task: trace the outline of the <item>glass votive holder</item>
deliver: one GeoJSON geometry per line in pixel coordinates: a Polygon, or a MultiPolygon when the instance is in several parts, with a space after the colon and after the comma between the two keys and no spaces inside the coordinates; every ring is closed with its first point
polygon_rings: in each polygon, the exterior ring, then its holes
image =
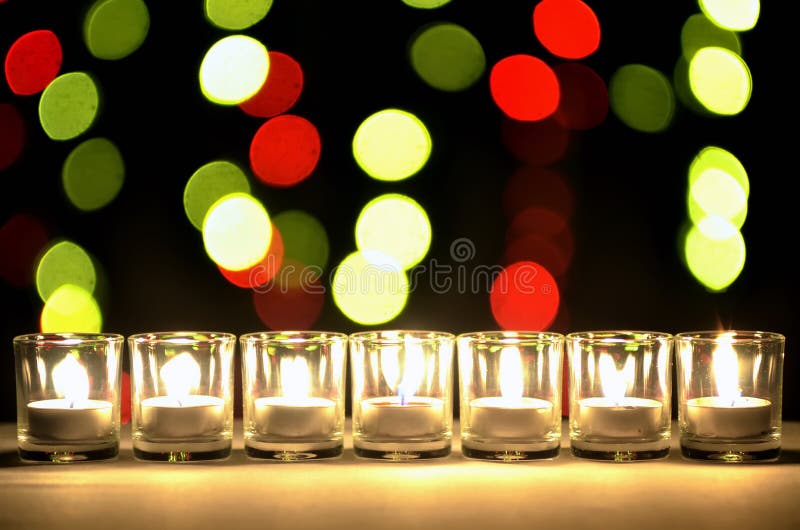
{"type": "Polygon", "coordinates": [[[133,335],[128,338],[131,366],[131,408],[133,453],[136,459],[148,461],[183,462],[225,459],[231,454],[233,415],[233,364],[236,339],[234,334],[213,332],[156,332],[133,335]]]}
{"type": "Polygon", "coordinates": [[[779,459],[781,443],[782,377],[785,337],[777,333],[758,331],[701,331],[676,334],[676,360],[677,386],[682,455],[686,458],[727,462],[772,461],[779,459]]]}
{"type": "Polygon", "coordinates": [[[337,457],[342,454],[345,411],[345,390],[347,334],[313,331],[274,332],[250,333],[240,337],[242,358],[244,445],[245,453],[253,458],[293,461],[337,457]]]}
{"type": "Polygon", "coordinates": [[[669,455],[671,427],[671,362],[673,338],[669,333],[642,331],[596,331],[569,333],[566,338],[567,354],[569,362],[570,441],[572,454],[583,458],[621,462],[659,459],[669,455]]]}
{"type": "Polygon", "coordinates": [[[457,336],[459,377],[461,446],[463,456],[469,458],[504,461],[536,460],[556,457],[559,453],[561,437],[561,394],[564,336],[558,333],[536,332],[497,331],[467,333],[457,336]]]}
{"type": "Polygon", "coordinates": [[[120,407],[120,372],[124,337],[118,334],[86,333],[45,333],[16,336],[13,340],[15,358],[17,401],[17,434],[19,455],[22,461],[60,463],[111,459],[117,457],[119,450],[120,407]]]}
{"type": "Polygon", "coordinates": [[[406,330],[387,330],[353,333],[350,337],[352,388],[352,423],[354,452],[357,457],[401,461],[444,457],[451,454],[454,335],[446,332],[406,330]]]}

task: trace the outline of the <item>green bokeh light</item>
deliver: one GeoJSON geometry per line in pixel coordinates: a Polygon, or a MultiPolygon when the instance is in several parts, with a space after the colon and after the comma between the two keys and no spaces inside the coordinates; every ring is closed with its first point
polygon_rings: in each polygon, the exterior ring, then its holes
{"type": "Polygon", "coordinates": [[[369,175],[377,180],[388,181],[398,181],[412,176],[424,166],[430,157],[432,146],[431,138],[423,122],[413,114],[399,109],[385,109],[370,116],[359,126],[354,136],[352,146],[355,159],[359,166],[369,175]]]}
{"type": "Polygon", "coordinates": [[[462,26],[450,23],[436,23],[426,28],[413,37],[410,48],[410,58],[412,67],[425,83],[436,89],[449,92],[463,91],[473,85],[485,71],[486,59],[482,46],[475,36],[462,26]]]}
{"type": "Polygon", "coordinates": [[[373,325],[386,323],[400,314],[405,306],[408,296],[408,279],[398,263],[392,258],[378,251],[356,251],[347,256],[336,269],[332,283],[332,291],[335,304],[348,319],[363,325],[373,325]]]}
{"type": "Polygon", "coordinates": [[[609,102],[612,110],[621,121],[631,128],[643,132],[655,133],[665,130],[671,123],[675,107],[675,97],[669,80],[662,73],[655,69],[641,64],[630,64],[621,67],[613,74],[609,86],[609,102]]]}
{"type": "Polygon", "coordinates": [[[689,64],[689,84],[695,96],[704,107],[715,114],[724,115],[734,115],[740,113],[748,104],[752,89],[752,80],[749,69],[743,59],[738,55],[726,49],[717,47],[708,47],[697,50],[689,64]]]}
{"type": "Polygon", "coordinates": [[[320,271],[324,270],[328,263],[330,249],[328,236],[324,227],[315,217],[301,210],[288,210],[274,216],[271,221],[277,228],[283,238],[284,252],[284,258],[296,261],[306,266],[317,267],[320,271]]]}
{"type": "Polygon", "coordinates": [[[266,16],[273,4],[273,0],[205,0],[205,14],[207,19],[213,24],[221,29],[232,30],[240,30],[248,28],[254,25],[260,21],[266,16]]]}
{"type": "Polygon", "coordinates": [[[96,271],[91,258],[83,248],[70,241],[60,241],[50,246],[42,255],[39,261],[36,272],[36,285],[40,298],[46,302],[53,293],[62,285],[69,284],[82,288],[90,294],[94,292],[97,279],[96,271]]]}
{"type": "Polygon", "coordinates": [[[142,0],[97,0],[92,6],[85,19],[84,26],[84,38],[87,48],[93,56],[100,59],[113,60],[124,58],[138,49],[144,41],[149,30],[150,20],[148,8],[142,0]]]}
{"type": "Polygon", "coordinates": [[[689,187],[708,169],[718,169],[723,171],[735,179],[743,191],[746,197],[749,197],[750,190],[749,179],[745,168],[735,155],[725,149],[715,146],[706,146],[695,157],[690,165],[688,173],[689,187]]]}
{"type": "Polygon", "coordinates": [[[98,113],[99,103],[99,91],[93,79],[87,74],[83,72],[69,72],[61,75],[54,79],[45,89],[41,95],[39,103],[39,117],[42,128],[49,137],[54,140],[68,140],[76,137],[88,130],[94,121],[98,113]]]}
{"type": "Polygon", "coordinates": [[[363,208],[358,218],[355,229],[356,244],[359,250],[376,250],[395,259],[403,269],[408,269],[419,263],[426,255],[431,243],[431,226],[426,212],[417,202],[406,196],[398,194],[387,194],[373,199],[363,208]]]}
{"type": "Polygon", "coordinates": [[[747,212],[747,195],[736,179],[726,172],[717,168],[709,168],[704,171],[691,183],[687,197],[689,216],[693,222],[698,223],[703,219],[710,216],[720,216],[737,228],[741,228],[744,223],[747,212]]]}
{"type": "Polygon", "coordinates": [[[125,168],[123,159],[118,149],[112,142],[105,138],[94,138],[85,141],[73,149],[66,159],[62,169],[62,179],[64,190],[70,202],[80,210],[91,211],[99,209],[110,203],[118,194],[122,186],[125,175],[125,168]]]}
{"type": "Polygon", "coordinates": [[[45,333],[66,332],[100,332],[102,328],[102,313],[96,300],[90,292],[76,285],[64,284],[54,291],[48,298],[42,310],[40,321],[41,332],[45,333]]]}
{"type": "Polygon", "coordinates": [[[447,4],[452,0],[401,0],[408,6],[420,9],[434,9],[442,6],[447,4]]]}
{"type": "Polygon", "coordinates": [[[205,248],[210,258],[218,265],[231,271],[243,270],[260,262],[265,256],[269,248],[272,232],[269,216],[261,203],[253,197],[244,193],[234,193],[224,196],[212,205],[204,219],[202,231],[205,248]]]}
{"type": "Polygon", "coordinates": [[[236,105],[252,97],[263,85],[269,70],[269,55],[264,45],[254,38],[244,35],[232,35],[221,39],[211,46],[205,55],[201,64],[199,75],[201,89],[204,96],[212,102],[223,105],[236,105]]]}
{"type": "Polygon", "coordinates": [[[681,38],[682,54],[686,61],[690,61],[696,52],[705,47],[718,47],[730,50],[738,55],[741,55],[741,42],[738,34],[733,31],[727,30],[716,25],[702,14],[696,14],[689,17],[684,24],[681,33],[681,38]]]}
{"type": "Polygon", "coordinates": [[[760,12],[760,0],[699,0],[699,5],[704,14],[716,24],[723,28],[736,31],[746,31],[752,29],[756,24],[758,20],[760,12]]]}
{"type": "Polygon", "coordinates": [[[202,166],[192,175],[185,186],[183,199],[185,212],[190,221],[195,228],[202,230],[204,219],[210,207],[221,198],[231,193],[242,193],[249,194],[251,190],[247,176],[240,167],[233,163],[226,161],[213,161],[202,166]]]}
{"type": "Polygon", "coordinates": [[[725,289],[735,281],[743,269],[746,257],[746,251],[744,239],[738,229],[728,222],[720,217],[708,217],[703,219],[689,230],[687,234],[684,249],[687,266],[695,278],[710,291],[720,291],[725,289]]]}

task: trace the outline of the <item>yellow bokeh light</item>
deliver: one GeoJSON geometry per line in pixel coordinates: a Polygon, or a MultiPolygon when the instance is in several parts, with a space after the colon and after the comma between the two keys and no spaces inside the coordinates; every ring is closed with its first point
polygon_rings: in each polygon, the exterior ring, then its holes
{"type": "Polygon", "coordinates": [[[392,257],[377,251],[367,250],[354,252],[346,257],[337,268],[332,281],[332,293],[335,304],[348,319],[363,325],[373,325],[386,323],[400,314],[405,306],[408,296],[408,280],[400,265],[392,257]]]}
{"type": "Polygon", "coordinates": [[[102,327],[102,313],[93,295],[88,291],[76,285],[70,284],[64,284],[55,290],[48,298],[42,310],[40,322],[41,331],[45,333],[58,332],[100,332],[102,327]]]}
{"type": "Polygon", "coordinates": [[[267,77],[269,69],[269,57],[267,49],[260,41],[246,35],[232,35],[221,39],[211,46],[205,55],[200,67],[199,79],[202,92],[210,101],[223,105],[236,105],[252,97],[263,85],[267,77]]]}
{"type": "Polygon", "coordinates": [[[66,284],[70,284],[81,288],[89,293],[93,293],[97,282],[97,276],[94,264],[89,254],[81,246],[67,240],[54,243],[43,253],[37,265],[35,279],[37,290],[42,301],[46,302],[58,288],[66,284]]]}
{"type": "Polygon", "coordinates": [[[747,212],[747,195],[740,185],[738,181],[725,171],[717,168],[708,168],[703,172],[691,183],[687,199],[689,215],[693,222],[698,223],[705,218],[711,216],[718,216],[728,221],[737,228],[742,228],[747,212]]]}
{"type": "Polygon", "coordinates": [[[408,269],[419,263],[425,256],[431,244],[431,226],[426,212],[417,202],[406,196],[398,194],[386,194],[372,200],[363,208],[356,223],[355,234],[358,250],[377,250],[395,259],[403,269],[408,269]]]}
{"type": "Polygon", "coordinates": [[[425,165],[431,155],[432,143],[427,127],[414,114],[398,109],[385,109],[372,115],[362,122],[355,133],[352,144],[353,153],[357,163],[366,173],[377,180],[388,181],[398,181],[414,175],[425,165]]]}
{"type": "Polygon", "coordinates": [[[256,264],[264,258],[270,245],[272,230],[269,217],[263,205],[256,198],[244,193],[234,193],[221,197],[209,210],[204,220],[202,230],[204,243],[207,253],[216,264],[230,271],[243,270],[256,264]]]}
{"type": "Polygon", "coordinates": [[[699,0],[699,5],[704,14],[713,22],[717,25],[723,28],[735,31],[746,31],[752,29],[756,24],[758,20],[760,12],[760,0],[699,0]]]}
{"type": "Polygon", "coordinates": [[[706,47],[697,51],[689,63],[689,82],[692,92],[700,103],[711,112],[722,115],[734,115],[740,113],[748,104],[752,90],[752,79],[748,67],[742,58],[729,50],[718,47],[706,47]]]}
{"type": "Polygon", "coordinates": [[[749,179],[747,173],[744,167],[737,157],[728,151],[722,148],[714,146],[707,146],[698,153],[693,160],[689,168],[688,177],[690,187],[703,174],[709,169],[717,169],[723,171],[736,180],[747,198],[750,190],[749,179]]]}
{"type": "Polygon", "coordinates": [[[712,216],[704,219],[690,229],[687,234],[684,247],[686,263],[693,276],[702,284],[711,291],[720,291],[725,289],[734,282],[743,269],[746,257],[746,249],[744,240],[738,229],[720,217],[712,216]]]}

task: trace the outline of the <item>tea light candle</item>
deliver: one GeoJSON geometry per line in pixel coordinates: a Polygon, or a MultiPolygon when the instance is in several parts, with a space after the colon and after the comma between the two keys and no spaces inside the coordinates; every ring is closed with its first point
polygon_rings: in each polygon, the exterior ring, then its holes
{"type": "Polygon", "coordinates": [[[326,398],[312,397],[297,397],[276,396],[259,398],[254,400],[254,421],[259,434],[296,438],[328,438],[335,428],[335,417],[336,403],[332,400],[326,398]]]}
{"type": "Polygon", "coordinates": [[[209,434],[217,433],[223,428],[225,403],[223,399],[205,395],[188,395],[180,398],[169,396],[160,396],[144,399],[141,403],[142,425],[149,438],[167,438],[180,439],[198,437],[209,434]]]}
{"type": "Polygon", "coordinates": [[[74,402],[67,399],[51,399],[32,402],[27,405],[28,419],[28,432],[31,436],[46,440],[59,441],[65,441],[94,440],[106,438],[110,435],[112,428],[112,403],[108,401],[86,399],[79,402],[74,402]]]}
{"type": "Polygon", "coordinates": [[[687,430],[691,433],[711,438],[743,438],[759,435],[769,431],[771,426],[772,403],[768,400],[752,397],[742,397],[726,398],[719,396],[712,396],[689,399],[686,403],[686,412],[687,430]]]}
{"type": "Polygon", "coordinates": [[[652,399],[631,397],[610,398],[606,397],[590,397],[579,400],[580,430],[584,435],[611,438],[645,438],[655,436],[659,430],[663,406],[661,402],[652,399]]]}
{"type": "Polygon", "coordinates": [[[535,398],[525,397],[511,399],[502,397],[486,397],[474,399],[470,403],[470,433],[475,436],[486,438],[505,438],[538,439],[544,438],[552,427],[553,419],[553,404],[549,401],[535,398]]]}
{"type": "Polygon", "coordinates": [[[415,396],[411,398],[406,398],[399,396],[389,396],[366,399],[361,402],[360,420],[362,433],[371,437],[418,437],[437,434],[441,432],[443,424],[444,406],[444,401],[437,398],[415,396]]]}

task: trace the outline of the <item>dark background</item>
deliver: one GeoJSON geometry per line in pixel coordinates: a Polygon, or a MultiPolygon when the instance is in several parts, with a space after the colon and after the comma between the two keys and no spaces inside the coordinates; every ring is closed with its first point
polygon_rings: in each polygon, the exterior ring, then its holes
{"type": "MultiPolygon", "coordinates": [[[[570,223],[575,239],[575,253],[566,277],[559,282],[562,309],[552,329],[562,332],[595,329],[647,329],[674,332],[719,328],[772,330],[787,335],[783,419],[800,419],[796,388],[791,383],[800,370],[791,350],[800,336],[793,304],[799,293],[790,254],[795,231],[793,171],[782,148],[789,145],[777,128],[791,123],[791,100],[780,97],[784,80],[779,7],[773,2],[764,6],[757,27],[740,35],[755,87],[748,107],[738,116],[720,118],[698,115],[679,104],[670,129],[652,135],[629,129],[610,112],[602,126],[573,135],[567,156],[557,166],[572,187],[576,208],[570,223]],[[725,293],[709,293],[691,275],[680,259],[679,235],[686,219],[686,170],[695,153],[708,144],[732,151],[746,167],[752,187],[743,231],[748,259],[740,276],[725,293]]],[[[185,329],[228,331],[238,334],[265,329],[253,308],[251,294],[228,283],[205,254],[201,237],[185,216],[182,203],[184,184],[196,169],[209,161],[227,158],[247,166],[250,140],[263,121],[231,107],[213,106],[200,93],[196,76],[204,53],[218,39],[232,33],[214,28],[204,19],[202,2],[147,2],[152,24],[142,48],[120,61],[103,61],[90,56],[81,38],[83,18],[91,3],[11,0],[0,4],[0,55],[20,36],[33,29],[51,29],[59,36],[65,54],[61,72],[90,71],[100,83],[103,105],[91,131],[70,142],[52,142],[38,125],[38,96],[16,96],[0,82],[0,102],[12,102],[21,112],[28,128],[24,155],[0,174],[0,225],[16,213],[30,213],[45,222],[51,238],[65,237],[83,246],[102,267],[101,303],[105,330],[127,335],[147,331],[185,329]],[[119,197],[97,212],[81,213],[69,204],[61,186],[61,167],[66,156],[82,139],[105,135],[119,147],[126,163],[126,179],[119,197]]],[[[410,195],[426,209],[434,229],[429,257],[450,263],[450,243],[459,237],[471,238],[478,252],[470,266],[499,263],[507,221],[500,202],[505,183],[519,164],[500,142],[502,114],[489,97],[488,68],[506,55],[529,52],[552,65],[561,63],[537,42],[530,22],[535,1],[473,2],[458,0],[436,11],[415,10],[398,0],[334,2],[276,0],[265,20],[242,32],[261,40],[269,49],[288,53],[301,64],[306,80],[302,95],[290,112],[312,120],[322,136],[322,154],[315,172],[305,181],[289,189],[270,188],[252,178],[253,192],[272,214],[299,207],[324,223],[331,245],[330,268],[355,249],[353,229],[360,208],[374,196],[392,191],[410,195]],[[355,165],[350,148],[353,133],[366,116],[386,107],[400,107],[417,114],[427,124],[434,142],[432,158],[421,172],[404,182],[387,183],[371,180],[355,165]],[[420,80],[407,63],[407,40],[423,25],[439,19],[463,25],[479,39],[487,56],[487,73],[468,91],[452,94],[435,91],[420,80]]],[[[592,1],[603,31],[600,50],[582,61],[607,82],[619,66],[641,62],[670,76],[680,53],[680,30],[687,17],[700,11],[695,1],[661,3],[592,1]]],[[[424,281],[399,317],[381,327],[435,329],[459,332],[496,328],[486,293],[434,293],[424,281]]],[[[0,339],[6,346],[5,362],[0,363],[0,420],[15,420],[12,337],[37,330],[41,303],[34,286],[15,288],[0,280],[0,339]]],[[[328,295],[314,328],[350,332],[366,329],[345,318],[328,295]]]]}

